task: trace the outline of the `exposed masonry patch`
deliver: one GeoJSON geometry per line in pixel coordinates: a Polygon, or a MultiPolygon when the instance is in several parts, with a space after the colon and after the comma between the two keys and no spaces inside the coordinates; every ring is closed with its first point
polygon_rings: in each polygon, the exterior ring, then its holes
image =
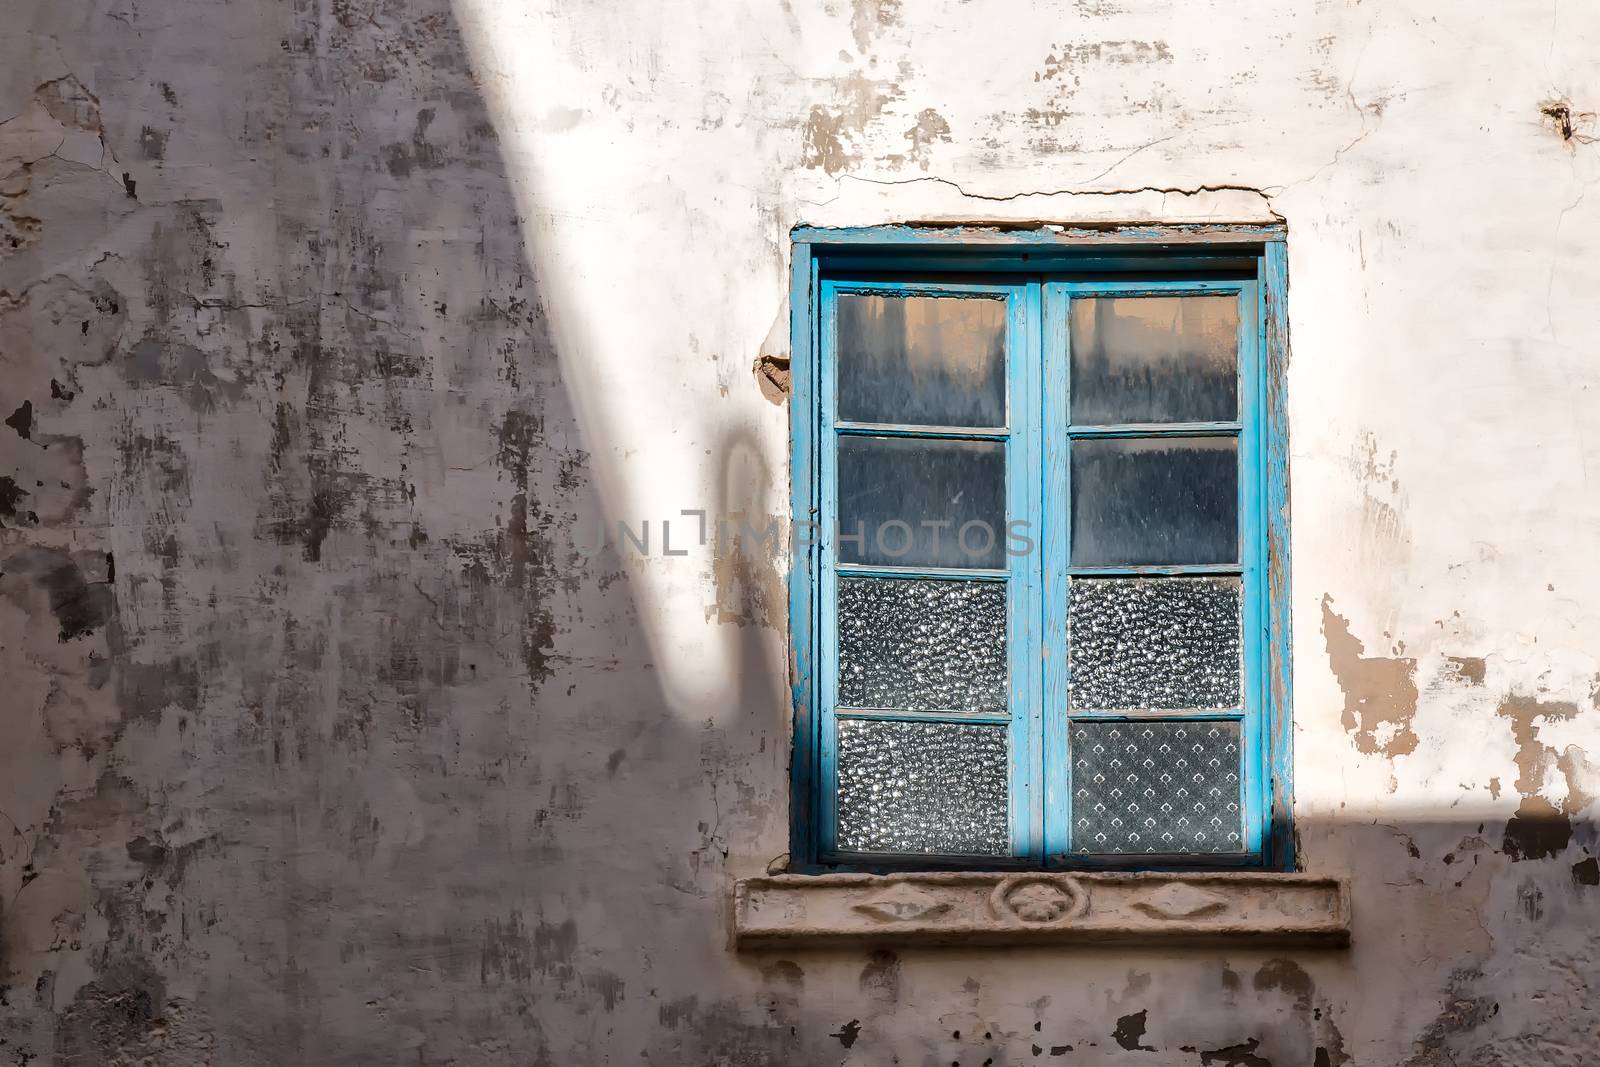
{"type": "Polygon", "coordinates": [[[1322,600],[1323,628],[1330,666],[1345,696],[1341,724],[1352,735],[1360,752],[1392,758],[1414,752],[1419,741],[1411,725],[1417,709],[1418,693],[1415,677],[1417,662],[1414,658],[1369,656],[1363,642],[1352,634],[1348,621],[1334,610],[1331,595],[1322,600]]]}
{"type": "Polygon", "coordinates": [[[1566,849],[1572,838],[1572,818],[1592,801],[1579,782],[1582,751],[1572,746],[1561,752],[1538,739],[1541,723],[1571,720],[1580,713],[1576,703],[1544,700],[1529,696],[1509,695],[1497,706],[1496,715],[1509,721],[1517,747],[1515,757],[1518,773],[1515,786],[1522,799],[1514,816],[1507,823],[1502,849],[1513,861],[1553,857],[1566,849]],[[1557,805],[1541,794],[1547,772],[1552,766],[1562,775],[1566,793],[1557,805]]]}
{"type": "Polygon", "coordinates": [[[805,122],[801,165],[811,169],[820,169],[830,176],[838,174],[862,159],[861,139],[865,128],[880,117],[887,106],[902,95],[897,85],[882,81],[875,81],[858,73],[834,82],[834,103],[830,105],[813,105],[805,122]]]}
{"type": "Polygon", "coordinates": [[[904,135],[909,143],[909,158],[924,170],[928,169],[931,147],[937,142],[952,142],[951,129],[945,118],[932,108],[927,108],[918,113],[917,120],[913,126],[906,130],[904,135]]]}
{"type": "Polygon", "coordinates": [[[771,402],[780,406],[786,403],[791,390],[791,359],[786,355],[765,354],[757,358],[753,365],[753,370],[764,397],[771,402]]]}
{"type": "Polygon", "coordinates": [[[1483,685],[1486,677],[1487,663],[1484,657],[1447,656],[1447,660],[1454,668],[1459,676],[1470,685],[1479,686],[1483,685]]]}

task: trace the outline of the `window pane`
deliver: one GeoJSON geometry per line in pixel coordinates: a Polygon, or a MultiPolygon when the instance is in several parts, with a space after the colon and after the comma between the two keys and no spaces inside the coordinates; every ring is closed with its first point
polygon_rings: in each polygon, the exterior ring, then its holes
{"type": "Polygon", "coordinates": [[[1071,418],[1077,424],[1156,423],[1182,421],[1229,421],[1238,418],[1237,382],[1238,302],[1237,296],[1207,296],[1079,298],[1073,301],[1069,312],[1071,349],[1071,418]]]}
{"type": "Polygon", "coordinates": [[[1150,579],[1073,579],[1070,590],[1069,623],[1070,705],[1075,709],[1110,710],[1231,709],[1241,707],[1241,581],[1236,578],[1154,578],[1150,579]]]}
{"type": "Polygon", "coordinates": [[[839,560],[846,563],[965,568],[997,568],[1005,566],[1005,445],[1001,442],[842,436],[838,438],[839,560]],[[859,534],[860,541],[846,540],[859,534]]]}
{"type": "Polygon", "coordinates": [[[845,577],[838,580],[839,704],[850,707],[919,710],[1002,711],[1007,707],[1006,588],[1002,583],[845,577]]]}
{"type": "Polygon", "coordinates": [[[1080,853],[1218,853],[1242,851],[1240,791],[1240,728],[1237,722],[1167,723],[1125,723],[1079,722],[1070,726],[1069,741],[1073,756],[1073,851],[1080,853]]]}
{"type": "Polygon", "coordinates": [[[1232,438],[1180,438],[1176,439],[1078,439],[1072,443],[1072,561],[1074,565],[1197,564],[1235,563],[1238,559],[1237,506],[1237,441],[1232,438]]]}
{"type": "Polygon", "coordinates": [[[837,299],[837,379],[839,419],[850,421],[974,427],[1002,427],[1006,418],[1005,338],[1007,310],[1004,298],[982,298],[841,294],[837,299]]]}
{"type": "Polygon", "coordinates": [[[838,724],[838,779],[837,834],[839,849],[849,851],[991,855],[1009,855],[1008,762],[1007,726],[841,719],[838,724]]]}

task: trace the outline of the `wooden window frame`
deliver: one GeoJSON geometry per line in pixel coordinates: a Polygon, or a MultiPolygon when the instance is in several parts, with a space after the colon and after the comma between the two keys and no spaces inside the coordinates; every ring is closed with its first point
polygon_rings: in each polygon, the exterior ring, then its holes
{"type": "MultiPolygon", "coordinates": [[[[1291,818],[1288,438],[1285,397],[1287,358],[1285,230],[1277,225],[1173,225],[1079,229],[1052,225],[1018,231],[970,226],[793,230],[791,283],[791,506],[796,529],[790,576],[793,715],[790,871],[949,869],[1295,869],[1291,818]],[[1007,557],[1008,629],[1013,697],[1004,721],[1010,728],[1012,858],[843,853],[833,849],[833,711],[823,699],[834,684],[835,659],[827,646],[837,573],[823,516],[836,516],[830,436],[853,429],[830,422],[833,369],[827,338],[834,297],[842,290],[1005,295],[1008,302],[1008,430],[986,436],[1011,438],[1007,461],[1007,520],[1026,519],[1039,546],[1034,557],[1007,557]],[[1046,753],[1065,752],[1068,715],[1044,716],[1044,708],[1067,706],[1065,659],[1021,655],[1025,647],[1065,646],[1066,580],[1088,568],[1045,568],[1039,560],[1066,560],[1066,522],[1045,520],[1065,513],[1069,498],[1068,440],[1148,433],[1150,427],[1070,427],[1067,412],[1067,303],[1074,295],[1237,293],[1253,323],[1242,329],[1239,422],[1162,427],[1159,432],[1239,433],[1241,572],[1245,578],[1242,791],[1245,850],[1239,854],[1086,856],[1068,852],[1069,775],[1045,776],[1046,753]]],[[[1094,568],[1107,575],[1215,573],[1207,567],[1094,568]]],[[[949,722],[949,713],[907,714],[904,718],[949,722]]],[[[1189,714],[1161,718],[1217,719],[1228,716],[1189,714]]],[[[1131,717],[1072,714],[1072,720],[1131,717]]],[[[882,572],[882,568],[850,566],[847,572],[882,572]]]]}

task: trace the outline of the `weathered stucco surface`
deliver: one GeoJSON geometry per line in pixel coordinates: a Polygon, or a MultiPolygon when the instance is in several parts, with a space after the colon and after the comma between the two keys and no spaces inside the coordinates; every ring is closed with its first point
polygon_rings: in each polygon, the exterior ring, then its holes
{"type": "Polygon", "coordinates": [[[1185,0],[538,3],[531,0],[11,0],[0,39],[0,418],[0,1062],[84,1064],[694,1064],[1577,1065],[1599,1060],[1600,568],[1597,318],[1600,314],[1600,9],[1578,4],[1196,3],[1185,0]],[[728,890],[787,849],[787,655],[781,561],[697,543],[686,509],[764,517],[785,509],[787,229],[904,220],[1277,219],[1289,225],[1297,819],[1306,869],[1351,878],[1356,926],[1350,951],[861,949],[733,954],[728,890]],[[653,525],[653,551],[584,552],[602,522],[653,525]]]}

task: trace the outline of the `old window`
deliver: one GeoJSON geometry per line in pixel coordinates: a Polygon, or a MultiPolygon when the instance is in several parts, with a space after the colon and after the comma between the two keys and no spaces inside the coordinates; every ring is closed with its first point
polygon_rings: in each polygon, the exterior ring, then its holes
{"type": "Polygon", "coordinates": [[[804,866],[1282,866],[1289,863],[1287,813],[1286,451],[1281,425],[1283,233],[1267,228],[1084,232],[1053,228],[1020,234],[934,230],[796,231],[795,272],[794,502],[798,532],[792,592],[796,663],[795,863],[804,866]]]}

